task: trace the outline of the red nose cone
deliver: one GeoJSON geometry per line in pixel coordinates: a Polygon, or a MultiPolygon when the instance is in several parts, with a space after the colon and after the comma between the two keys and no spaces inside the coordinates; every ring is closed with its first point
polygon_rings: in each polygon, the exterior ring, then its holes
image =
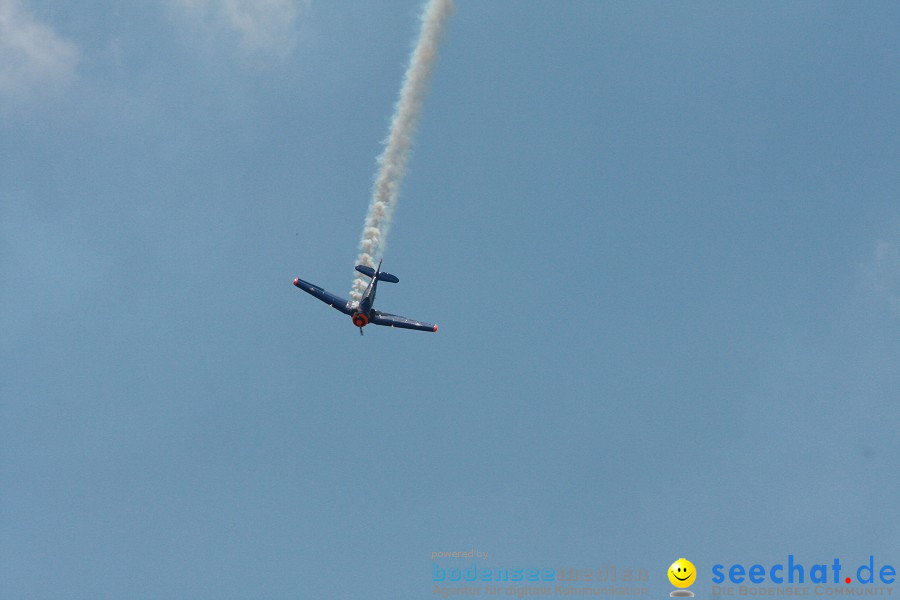
{"type": "Polygon", "coordinates": [[[295,278],[293,282],[294,285],[297,286],[299,285],[299,278],[295,278]]]}
{"type": "Polygon", "coordinates": [[[436,325],[434,325],[433,330],[433,332],[437,332],[438,328],[438,326],[436,325]]]}

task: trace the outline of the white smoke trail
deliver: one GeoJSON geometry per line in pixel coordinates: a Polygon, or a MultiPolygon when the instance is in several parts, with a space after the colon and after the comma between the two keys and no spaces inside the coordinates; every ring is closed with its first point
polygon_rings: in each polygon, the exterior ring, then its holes
{"type": "MultiPolygon", "coordinates": [[[[422,26],[418,42],[412,54],[392,120],[385,148],[378,160],[379,168],[373,188],[373,193],[364,226],[357,263],[375,267],[375,257],[383,255],[401,182],[405,174],[413,137],[421,111],[427,83],[431,73],[445,22],[453,10],[452,0],[429,0],[422,14],[422,26]]],[[[350,295],[351,301],[359,303],[368,281],[357,273],[350,295]]]]}

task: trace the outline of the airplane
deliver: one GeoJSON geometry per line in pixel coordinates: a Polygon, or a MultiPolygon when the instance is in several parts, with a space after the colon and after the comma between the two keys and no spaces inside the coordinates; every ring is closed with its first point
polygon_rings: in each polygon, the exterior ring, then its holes
{"type": "Polygon", "coordinates": [[[363,336],[363,328],[370,323],[377,325],[433,332],[437,332],[438,326],[375,310],[372,306],[374,302],[378,281],[398,283],[399,279],[394,275],[381,271],[382,258],[377,269],[363,265],[357,265],[354,269],[371,279],[358,305],[352,303],[300,278],[295,278],[292,284],[339,311],[350,316],[354,325],[358,327],[363,336]]]}

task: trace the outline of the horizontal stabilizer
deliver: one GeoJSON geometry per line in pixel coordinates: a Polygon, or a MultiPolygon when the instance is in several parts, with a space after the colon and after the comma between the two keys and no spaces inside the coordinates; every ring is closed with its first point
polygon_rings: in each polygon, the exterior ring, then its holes
{"type": "MultiPolygon", "coordinates": [[[[394,275],[384,272],[378,272],[378,280],[391,283],[398,283],[399,279],[394,275]]],[[[355,270],[371,278],[375,276],[375,270],[371,267],[363,265],[356,265],[355,270]]]]}

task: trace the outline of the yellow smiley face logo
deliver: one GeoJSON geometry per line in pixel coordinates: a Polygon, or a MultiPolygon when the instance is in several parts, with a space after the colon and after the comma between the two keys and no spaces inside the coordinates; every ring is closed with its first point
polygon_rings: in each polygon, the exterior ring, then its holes
{"type": "Polygon", "coordinates": [[[696,570],[693,564],[684,558],[680,558],[669,567],[668,576],[671,584],[679,588],[687,588],[696,580],[696,570]]]}

